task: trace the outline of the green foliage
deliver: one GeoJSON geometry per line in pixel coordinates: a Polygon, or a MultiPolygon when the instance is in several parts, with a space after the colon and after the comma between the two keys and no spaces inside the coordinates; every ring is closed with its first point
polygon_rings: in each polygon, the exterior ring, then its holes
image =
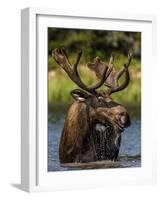
{"type": "MultiPolygon", "coordinates": [[[[88,70],[86,66],[86,63],[93,60],[97,56],[99,56],[103,62],[107,62],[112,52],[114,59],[114,66],[119,69],[123,64],[127,62],[127,55],[129,50],[133,49],[134,55],[130,68],[130,74],[131,80],[129,85],[126,89],[122,91],[112,95],[115,100],[122,103],[125,102],[129,104],[135,104],[139,105],[141,102],[141,73],[140,75],[141,64],[140,60],[141,56],[140,54],[141,50],[141,32],[129,32],[107,31],[71,29],[48,28],[48,69],[49,73],[48,90],[48,98],[49,106],[58,102],[70,103],[72,100],[70,93],[72,89],[78,88],[78,86],[70,80],[66,73],[59,67],[51,56],[51,51],[56,48],[65,48],[69,57],[70,62],[74,63],[76,58],[76,54],[81,50],[83,51],[79,66],[79,70],[82,78],[84,82],[88,85],[94,84],[97,81],[94,73],[88,70]]],[[[104,86],[102,89],[106,89],[104,86]]]]}
{"type": "Polygon", "coordinates": [[[117,54],[121,54],[125,56],[127,56],[129,50],[133,49],[134,55],[135,57],[140,58],[141,48],[141,33],[139,32],[124,32],[114,31],[92,30],[71,29],[53,28],[49,28],[48,31],[48,55],[50,56],[53,49],[58,48],[60,48],[64,47],[67,51],[67,53],[72,57],[70,58],[75,59],[75,57],[78,51],[82,50],[83,52],[82,59],[81,57],[81,62],[84,61],[88,62],[90,60],[97,56],[100,56],[103,60],[107,60],[107,59],[112,53],[117,54]]]}
{"type": "MultiPolygon", "coordinates": [[[[48,91],[48,100],[50,105],[51,105],[57,102],[68,103],[72,102],[72,98],[70,94],[71,90],[72,90],[79,87],[76,84],[72,82],[65,72],[59,67],[58,69],[53,72],[55,72],[54,77],[50,77],[50,73],[49,72],[48,91]]],[[[131,66],[130,67],[130,72],[131,80],[129,86],[121,92],[115,93],[112,96],[115,100],[122,103],[125,102],[125,103],[139,105],[141,102],[141,82],[140,71],[139,66],[140,68],[140,63],[139,61],[134,59],[131,66]]],[[[99,80],[96,80],[95,74],[87,69],[88,68],[84,66],[80,66],[80,70],[79,71],[83,81],[85,84],[90,85],[95,83],[99,80]]],[[[119,60],[116,62],[115,60],[115,65],[117,66],[121,66],[124,62],[124,60],[119,60]]],[[[107,89],[104,85],[101,89],[105,90],[107,89]]]]}

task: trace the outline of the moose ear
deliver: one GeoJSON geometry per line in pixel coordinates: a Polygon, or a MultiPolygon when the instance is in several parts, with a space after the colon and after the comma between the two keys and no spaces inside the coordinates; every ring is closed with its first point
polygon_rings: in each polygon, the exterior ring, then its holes
{"type": "Polygon", "coordinates": [[[92,96],[91,95],[82,90],[78,89],[74,89],[76,90],[71,91],[71,94],[74,99],[79,101],[83,102],[88,98],[90,97],[88,96],[92,96]]]}

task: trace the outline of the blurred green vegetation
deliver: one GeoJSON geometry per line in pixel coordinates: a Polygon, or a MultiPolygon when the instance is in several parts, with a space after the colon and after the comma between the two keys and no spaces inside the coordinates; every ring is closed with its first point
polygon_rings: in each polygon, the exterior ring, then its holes
{"type": "MultiPolygon", "coordinates": [[[[129,86],[121,92],[116,93],[112,95],[116,101],[133,105],[140,105],[141,101],[141,37],[141,33],[137,32],[127,32],[107,31],[89,30],[69,29],[49,28],[48,31],[48,101],[50,105],[57,103],[70,103],[72,99],[70,91],[79,87],[74,83],[73,83],[64,71],[59,67],[51,56],[51,51],[56,48],[65,48],[69,57],[70,61],[74,63],[77,55],[78,51],[82,50],[83,54],[80,61],[79,68],[82,80],[88,85],[94,84],[97,80],[95,74],[86,67],[86,63],[93,60],[97,56],[99,56],[103,62],[107,62],[111,54],[115,55],[114,56],[114,66],[117,68],[121,67],[123,64],[127,62],[127,57],[128,51],[132,49],[134,53],[134,57],[131,64],[129,68],[131,80],[129,86]]],[[[106,90],[107,88],[103,87],[100,89],[106,90]]]]}

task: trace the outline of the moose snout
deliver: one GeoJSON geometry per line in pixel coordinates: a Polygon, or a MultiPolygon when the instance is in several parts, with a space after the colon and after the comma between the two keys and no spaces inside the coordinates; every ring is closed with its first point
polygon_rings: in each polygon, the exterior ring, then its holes
{"type": "Polygon", "coordinates": [[[120,121],[123,126],[126,127],[130,126],[131,123],[130,118],[128,115],[124,115],[120,117],[120,121]]]}

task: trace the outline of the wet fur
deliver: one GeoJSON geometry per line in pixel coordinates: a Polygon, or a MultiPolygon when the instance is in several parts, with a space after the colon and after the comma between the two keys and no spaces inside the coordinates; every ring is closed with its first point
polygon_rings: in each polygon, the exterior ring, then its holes
{"type": "MultiPolygon", "coordinates": [[[[121,133],[116,127],[113,123],[114,119],[109,111],[108,114],[108,108],[99,107],[97,108],[88,107],[89,109],[87,114],[87,104],[77,101],[75,101],[70,107],[67,115],[61,137],[59,148],[59,157],[61,163],[82,162],[87,162],[99,160],[109,160],[107,159],[115,160],[117,159],[119,146],[120,146],[120,141],[117,149],[115,146],[116,140],[121,139],[121,133]],[[109,137],[109,130],[107,131],[109,124],[112,128],[111,134],[109,137]],[[110,121],[107,123],[107,119],[110,121]],[[109,119],[108,117],[109,114],[109,119]],[[90,122],[89,120],[90,117],[90,122]]],[[[114,107],[111,111],[115,114],[115,112],[118,108],[114,107]]]]}
{"type": "Polygon", "coordinates": [[[68,114],[65,121],[64,127],[62,133],[61,140],[59,148],[59,154],[60,160],[62,163],[71,162],[78,162],[82,160],[82,155],[81,157],[82,152],[84,139],[86,138],[89,131],[88,132],[87,115],[85,114],[86,112],[86,104],[78,101],[77,101],[73,103],[68,112],[68,114]]]}

